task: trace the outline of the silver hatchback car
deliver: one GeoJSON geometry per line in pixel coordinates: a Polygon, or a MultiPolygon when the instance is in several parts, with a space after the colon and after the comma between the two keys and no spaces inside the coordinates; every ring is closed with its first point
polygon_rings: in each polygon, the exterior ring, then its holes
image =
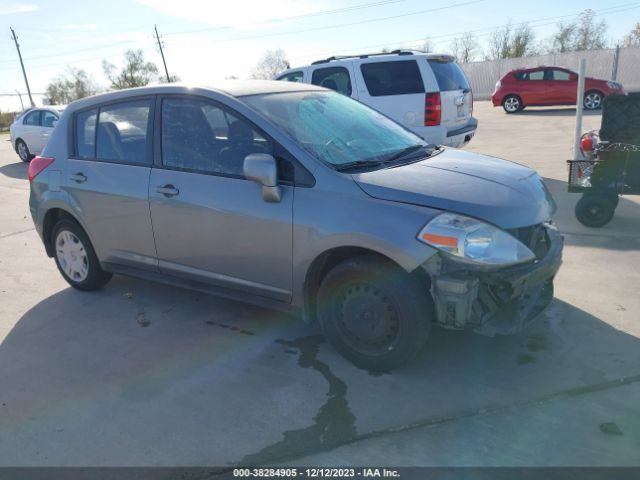
{"type": "Polygon", "coordinates": [[[231,81],[214,89],[169,85],[114,92],[77,101],[67,107],[42,154],[29,164],[30,210],[45,247],[68,283],[81,291],[102,288],[114,273],[136,276],[268,306],[297,310],[306,321],[318,321],[332,346],[360,367],[386,371],[407,362],[423,348],[432,324],[493,335],[521,331],[553,299],[553,280],[561,262],[563,239],[549,221],[556,207],[540,176],[527,167],[502,160],[432,145],[373,109],[333,91],[307,84],[263,81],[231,81]]]}

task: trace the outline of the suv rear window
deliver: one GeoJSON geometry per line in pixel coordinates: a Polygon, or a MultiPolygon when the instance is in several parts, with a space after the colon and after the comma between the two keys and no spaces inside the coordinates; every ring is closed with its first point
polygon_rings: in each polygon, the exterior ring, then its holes
{"type": "Polygon", "coordinates": [[[432,69],[436,78],[440,91],[466,90],[470,88],[468,81],[464,73],[457,63],[453,62],[444,62],[436,60],[427,60],[432,69]]]}
{"type": "Polygon", "coordinates": [[[406,61],[378,62],[362,64],[360,68],[367,88],[371,96],[381,96],[425,93],[424,83],[417,64],[416,60],[408,60],[406,61]]]}

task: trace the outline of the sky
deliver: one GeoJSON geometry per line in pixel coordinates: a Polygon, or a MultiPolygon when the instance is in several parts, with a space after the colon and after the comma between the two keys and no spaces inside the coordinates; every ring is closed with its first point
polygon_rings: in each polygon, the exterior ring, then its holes
{"type": "MultiPolygon", "coordinates": [[[[10,27],[15,28],[32,92],[44,92],[48,83],[71,67],[84,69],[99,86],[105,88],[109,85],[102,69],[103,58],[119,67],[127,49],[143,49],[146,60],[154,62],[162,72],[162,61],[153,35],[156,24],[165,46],[165,55],[169,72],[178,75],[182,81],[195,84],[210,84],[230,76],[246,78],[267,50],[282,48],[292,66],[303,65],[328,56],[378,51],[382,48],[418,48],[428,37],[436,52],[449,52],[452,39],[468,31],[474,32],[482,48],[492,31],[510,21],[514,24],[528,22],[540,42],[552,35],[560,21],[572,22],[583,9],[590,8],[608,23],[607,36],[612,45],[621,40],[640,20],[640,1],[538,0],[534,2],[487,0],[231,0],[114,0],[104,1],[70,0],[0,0],[0,95],[0,111],[20,109],[19,97],[6,94],[27,93],[10,27]]],[[[36,104],[41,101],[41,96],[35,95],[36,104]]]]}

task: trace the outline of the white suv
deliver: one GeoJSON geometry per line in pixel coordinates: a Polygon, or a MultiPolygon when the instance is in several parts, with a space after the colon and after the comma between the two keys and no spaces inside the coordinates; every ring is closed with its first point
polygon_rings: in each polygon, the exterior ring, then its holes
{"type": "Polygon", "coordinates": [[[477,120],[472,117],[473,105],[472,91],[465,74],[450,55],[439,55],[403,50],[396,50],[390,53],[326,58],[303,67],[289,69],[277,76],[277,80],[309,83],[332,89],[365,103],[392,118],[433,144],[461,147],[472,139],[477,127],[477,120]]]}

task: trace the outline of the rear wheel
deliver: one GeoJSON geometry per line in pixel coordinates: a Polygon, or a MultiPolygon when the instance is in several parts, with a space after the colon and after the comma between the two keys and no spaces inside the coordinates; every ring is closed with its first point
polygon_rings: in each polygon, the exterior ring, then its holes
{"type": "Polygon", "coordinates": [[[358,366],[366,369],[388,371],[409,361],[420,352],[426,342],[434,312],[428,288],[395,265],[369,255],[363,255],[342,262],[332,269],[321,283],[318,293],[318,319],[327,339],[335,349],[358,366]]]}
{"type": "Polygon", "coordinates": [[[52,236],[54,255],[57,267],[64,278],[71,286],[79,290],[88,291],[100,289],[111,279],[112,274],[102,270],[90,241],[84,231],[75,221],[64,219],[57,222],[53,229],[52,236]]]}
{"type": "Polygon", "coordinates": [[[584,95],[583,105],[586,110],[594,110],[598,109],[602,106],[603,96],[601,92],[595,91],[589,91],[584,95]]]}
{"type": "Polygon", "coordinates": [[[585,226],[596,228],[604,226],[613,218],[615,211],[617,205],[608,196],[602,195],[584,195],[577,203],[575,209],[576,218],[585,226]]]}
{"type": "Polygon", "coordinates": [[[522,102],[520,98],[516,95],[509,95],[504,98],[503,103],[503,108],[505,112],[510,114],[515,113],[523,109],[522,102]]]}
{"type": "Polygon", "coordinates": [[[24,141],[20,139],[19,138],[16,142],[16,151],[20,158],[23,162],[29,162],[33,157],[24,141]]]}

